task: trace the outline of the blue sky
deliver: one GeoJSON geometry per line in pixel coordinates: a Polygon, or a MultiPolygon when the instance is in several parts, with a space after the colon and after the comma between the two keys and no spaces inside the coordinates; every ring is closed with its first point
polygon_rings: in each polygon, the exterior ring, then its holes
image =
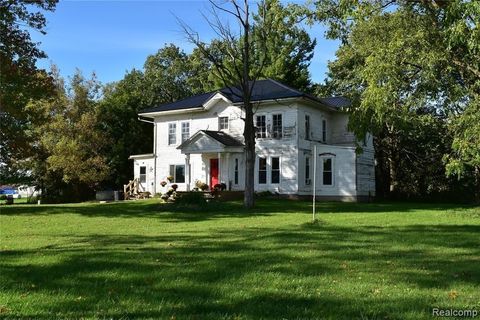
{"type": "MultiPolygon", "coordinates": [[[[203,19],[201,12],[207,12],[209,2],[197,1],[59,1],[55,12],[46,14],[47,20],[46,36],[32,31],[32,39],[41,43],[40,47],[47,53],[48,58],[39,60],[37,66],[48,69],[51,63],[57,64],[63,77],[71,76],[78,67],[86,76],[95,71],[100,81],[105,83],[122,79],[126,71],[134,68],[141,69],[147,56],[154,53],[166,43],[174,43],[188,53],[193,49],[192,45],[186,41],[177,23],[175,15],[184,21],[200,34],[204,41],[216,36],[203,19]]],[[[314,57],[310,67],[312,78],[315,82],[323,82],[328,60],[333,60],[339,42],[324,39],[324,28],[319,25],[307,29],[312,37],[318,39],[314,57]]]]}

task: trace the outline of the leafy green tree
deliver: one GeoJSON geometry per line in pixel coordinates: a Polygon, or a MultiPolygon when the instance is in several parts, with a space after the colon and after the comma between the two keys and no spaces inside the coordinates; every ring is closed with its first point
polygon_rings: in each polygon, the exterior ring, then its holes
{"type": "Polygon", "coordinates": [[[265,46],[260,46],[256,56],[262,55],[262,49],[266,49],[266,58],[265,65],[261,73],[263,77],[277,80],[298,89],[305,91],[311,91],[311,83],[310,74],[308,68],[313,57],[316,40],[312,40],[307,32],[298,22],[301,18],[302,11],[300,6],[295,4],[282,5],[279,0],[270,0],[265,2],[265,6],[259,5],[257,13],[252,16],[256,24],[253,29],[253,33],[259,32],[263,33],[265,28],[271,28],[270,36],[266,40],[265,46]]]}
{"type": "Polygon", "coordinates": [[[28,127],[28,123],[24,108],[30,99],[39,99],[49,94],[53,89],[51,77],[43,70],[38,70],[35,65],[36,60],[45,57],[45,53],[38,48],[38,44],[32,41],[28,31],[35,30],[45,35],[46,21],[42,11],[53,11],[58,0],[24,1],[14,1],[0,0],[0,6],[0,150],[0,180],[4,183],[17,183],[24,182],[29,179],[20,168],[18,164],[31,154],[30,142],[25,134],[28,127]]]}
{"type": "Polygon", "coordinates": [[[152,125],[141,122],[137,119],[138,112],[148,106],[145,101],[146,91],[148,87],[144,86],[144,76],[142,72],[138,70],[133,70],[125,74],[123,79],[118,82],[111,84],[105,88],[103,98],[99,105],[98,120],[101,124],[101,130],[104,135],[110,138],[111,143],[105,154],[110,170],[110,175],[108,179],[103,182],[104,186],[120,188],[124,184],[130,179],[133,171],[133,162],[127,158],[131,155],[152,152],[153,141],[152,140],[152,125]]]}
{"type": "Polygon", "coordinates": [[[109,175],[109,167],[103,154],[105,149],[109,144],[108,138],[101,134],[99,129],[97,101],[99,97],[100,85],[94,76],[87,81],[78,70],[71,80],[68,87],[64,86],[62,79],[57,78],[56,82],[57,88],[56,94],[47,99],[31,101],[26,110],[32,113],[33,130],[32,135],[38,140],[37,159],[39,163],[35,166],[39,171],[35,173],[41,186],[50,183],[37,176],[42,173],[47,175],[61,177],[62,184],[70,186],[74,193],[75,200],[79,200],[91,190],[97,187],[109,175]]]}
{"type": "MultiPolygon", "coordinates": [[[[472,113],[467,111],[475,106],[478,99],[478,69],[480,65],[478,45],[479,33],[477,25],[480,14],[479,2],[465,1],[389,1],[377,0],[362,2],[350,0],[329,0],[316,3],[315,18],[329,25],[328,36],[343,40],[337,55],[337,60],[330,64],[330,85],[336,93],[350,96],[353,101],[350,127],[360,138],[368,132],[373,132],[382,143],[390,179],[390,192],[396,192],[400,179],[400,162],[404,157],[402,144],[408,133],[420,131],[425,110],[433,117],[444,120],[448,117],[461,118],[472,113]]],[[[460,145],[461,140],[474,149],[479,150],[470,132],[461,131],[464,126],[459,125],[455,134],[453,148],[460,145]]],[[[445,157],[450,161],[454,161],[452,172],[458,172],[465,167],[459,163],[471,164],[471,156],[458,150],[453,157],[445,157]]],[[[438,152],[430,165],[437,165],[441,154],[449,151],[437,147],[438,152]]],[[[441,130],[436,133],[433,125],[431,135],[442,134],[441,130]]],[[[459,119],[454,123],[463,123],[459,119]]]]}
{"type": "Polygon", "coordinates": [[[159,50],[156,54],[148,56],[144,65],[145,104],[152,106],[158,104],[175,101],[184,98],[193,94],[188,82],[191,75],[191,71],[189,61],[189,57],[177,46],[171,44],[165,46],[159,50]]]}

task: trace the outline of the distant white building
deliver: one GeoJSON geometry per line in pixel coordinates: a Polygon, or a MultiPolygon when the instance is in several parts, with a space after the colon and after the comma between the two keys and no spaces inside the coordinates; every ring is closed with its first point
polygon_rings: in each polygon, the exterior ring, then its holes
{"type": "Polygon", "coordinates": [[[37,189],[36,191],[36,187],[32,186],[23,185],[18,187],[18,194],[23,198],[29,197],[36,196],[40,195],[40,193],[37,189]]]}
{"type": "MultiPolygon", "coordinates": [[[[319,98],[304,93],[273,80],[256,81],[252,95],[256,108],[254,119],[256,131],[255,191],[269,191],[282,194],[311,195],[312,189],[314,157],[317,157],[317,194],[319,198],[355,201],[375,194],[374,153],[372,137],[368,137],[363,143],[363,153],[356,154],[355,135],[347,130],[348,115],[342,108],[348,106],[349,101],[343,97],[319,98]],[[317,145],[317,154],[313,154],[313,145],[317,145]]],[[[244,190],[245,159],[244,155],[243,132],[244,127],[241,95],[237,88],[225,88],[217,91],[198,95],[171,103],[150,108],[142,111],[139,116],[150,120],[154,125],[154,150],[152,154],[133,155],[129,158],[134,160],[134,177],[139,179],[144,189],[152,193],[162,192],[161,182],[171,175],[181,191],[192,190],[197,180],[207,183],[211,187],[218,183],[225,183],[228,190],[244,190]]]]}

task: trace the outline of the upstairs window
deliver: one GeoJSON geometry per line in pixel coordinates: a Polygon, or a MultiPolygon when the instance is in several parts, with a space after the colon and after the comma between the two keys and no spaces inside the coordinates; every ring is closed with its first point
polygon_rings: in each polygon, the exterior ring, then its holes
{"type": "Polygon", "coordinates": [[[310,117],[309,115],[305,115],[305,138],[306,140],[310,140],[310,117]]]}
{"type": "Polygon", "coordinates": [[[276,184],[280,183],[280,162],[279,157],[272,157],[271,160],[271,182],[272,184],[276,184]]]}
{"type": "Polygon", "coordinates": [[[181,139],[182,137],[182,143],[186,141],[190,136],[190,123],[188,122],[182,122],[181,127],[182,125],[181,139]]]}
{"type": "Polygon", "coordinates": [[[146,166],[141,166],[140,169],[140,183],[145,183],[146,181],[146,166]]]}
{"type": "Polygon", "coordinates": [[[322,141],[325,142],[326,142],[327,138],[327,124],[326,120],[322,120],[322,141]]]}
{"type": "Polygon", "coordinates": [[[259,184],[266,184],[267,178],[267,159],[265,158],[259,158],[258,176],[258,180],[259,184]]]}
{"type": "Polygon", "coordinates": [[[174,177],[173,183],[185,183],[185,165],[170,165],[170,176],[174,177]]]}
{"type": "Polygon", "coordinates": [[[176,144],[176,123],[169,123],[168,139],[168,143],[169,145],[173,145],[176,144]]]}
{"type": "Polygon", "coordinates": [[[219,123],[218,128],[219,126],[219,130],[228,130],[229,128],[229,118],[227,117],[219,117],[218,119],[219,123]]]}
{"type": "Polygon", "coordinates": [[[323,161],[323,179],[322,184],[325,185],[333,185],[333,167],[332,158],[324,158],[323,161]]]}
{"type": "Polygon", "coordinates": [[[281,139],[282,137],[282,114],[273,114],[272,117],[272,137],[274,138],[281,139]]]}
{"type": "Polygon", "coordinates": [[[265,138],[267,137],[266,122],[266,116],[264,115],[258,115],[260,116],[256,116],[256,137],[259,138],[265,138]]]}

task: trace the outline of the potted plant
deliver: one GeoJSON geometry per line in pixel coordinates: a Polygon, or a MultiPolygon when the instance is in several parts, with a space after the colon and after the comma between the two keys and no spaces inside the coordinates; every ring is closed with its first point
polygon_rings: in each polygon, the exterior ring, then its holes
{"type": "Polygon", "coordinates": [[[176,184],[172,184],[171,187],[174,191],[176,191],[178,187],[178,185],[176,184]]]}
{"type": "Polygon", "coordinates": [[[174,178],[173,176],[169,175],[168,177],[167,175],[167,179],[169,182],[173,182],[174,178]]]}
{"type": "Polygon", "coordinates": [[[167,185],[167,182],[165,181],[161,181],[160,184],[163,188],[164,187],[167,185]]]}

